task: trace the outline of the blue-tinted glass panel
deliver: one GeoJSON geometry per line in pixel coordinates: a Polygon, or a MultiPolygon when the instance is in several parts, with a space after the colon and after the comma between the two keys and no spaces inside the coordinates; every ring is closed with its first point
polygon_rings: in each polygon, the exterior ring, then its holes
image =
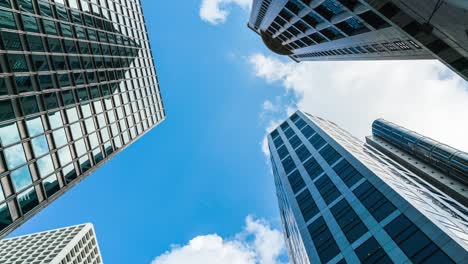
{"type": "Polygon", "coordinates": [[[25,163],[26,163],[26,159],[24,151],[22,144],[17,144],[17,145],[4,149],[5,160],[9,169],[13,169],[25,163]]]}
{"type": "Polygon", "coordinates": [[[289,153],[285,145],[281,146],[277,151],[279,156],[281,160],[285,158],[289,153]]]}
{"type": "Polygon", "coordinates": [[[51,176],[45,179],[44,180],[42,183],[44,187],[44,189],[47,195],[47,197],[51,197],[54,194],[59,190],[60,190],[59,182],[58,182],[56,174],[51,176]]]}
{"type": "Polygon", "coordinates": [[[344,159],[339,162],[339,163],[335,165],[333,169],[337,174],[345,183],[348,187],[351,187],[363,177],[349,162],[344,159]]]}
{"type": "Polygon", "coordinates": [[[295,135],[290,139],[290,143],[295,150],[301,143],[301,141],[297,135],[295,135]]]}
{"type": "Polygon", "coordinates": [[[297,169],[295,172],[288,176],[288,180],[295,195],[299,190],[300,190],[305,187],[305,183],[301,175],[297,169]]]}
{"type": "Polygon", "coordinates": [[[353,192],[374,217],[379,222],[386,218],[389,215],[396,210],[395,206],[373,186],[367,181],[366,181],[355,189],[353,192]]]}
{"type": "Polygon", "coordinates": [[[35,118],[30,118],[26,120],[27,127],[28,131],[30,137],[36,136],[41,134],[44,133],[44,130],[41,119],[40,117],[33,117],[35,118]]]}
{"type": "Polygon", "coordinates": [[[40,176],[40,177],[44,177],[49,175],[50,174],[55,170],[54,167],[52,159],[50,155],[48,155],[38,160],[37,161],[37,165],[40,176]]]}
{"type": "Polygon", "coordinates": [[[31,188],[25,191],[17,196],[18,203],[20,207],[23,214],[25,214],[30,211],[39,204],[38,198],[35,190],[33,186],[31,188]]]}
{"type": "Polygon", "coordinates": [[[308,189],[305,189],[305,190],[298,195],[297,194],[296,200],[298,204],[302,214],[305,222],[309,220],[318,213],[319,213],[319,210],[308,189]]]}
{"type": "Polygon", "coordinates": [[[320,217],[308,226],[308,229],[311,236],[316,249],[321,261],[325,263],[333,259],[336,255],[340,253],[340,250],[337,245],[332,235],[323,218],[324,217],[320,217]]]}
{"type": "Polygon", "coordinates": [[[4,204],[0,204],[0,230],[2,230],[9,226],[12,222],[12,220],[9,209],[6,203],[2,203],[4,204]]]}
{"type": "Polygon", "coordinates": [[[313,137],[309,139],[310,143],[314,146],[314,148],[318,150],[326,144],[326,142],[318,133],[313,136],[313,137]]]}
{"type": "Polygon", "coordinates": [[[309,175],[312,181],[316,179],[323,171],[323,170],[316,160],[313,157],[306,162],[304,164],[305,169],[309,175]]]}
{"type": "Polygon", "coordinates": [[[288,174],[294,170],[295,168],[295,164],[292,158],[290,156],[288,157],[282,161],[282,164],[284,169],[286,173],[287,174],[288,174]]]}
{"type": "Polygon", "coordinates": [[[31,141],[31,143],[33,150],[34,154],[36,158],[41,156],[49,152],[49,148],[46,137],[43,135],[40,136],[35,138],[34,137],[31,141]]]}
{"type": "Polygon", "coordinates": [[[315,182],[315,185],[319,191],[322,197],[327,204],[329,204],[338,198],[341,194],[325,173],[324,175],[315,182]]]}
{"type": "Polygon", "coordinates": [[[2,146],[6,146],[20,141],[21,140],[16,122],[15,122],[13,123],[12,123],[0,125],[0,145],[2,146]]]}
{"type": "Polygon", "coordinates": [[[330,166],[332,165],[341,158],[341,156],[331,145],[327,145],[327,146],[323,148],[320,152],[320,153],[330,166]]]}
{"type": "Polygon", "coordinates": [[[363,223],[356,213],[345,199],[343,199],[332,207],[331,211],[346,237],[350,244],[354,242],[368,231],[367,227],[363,223]]]}
{"type": "Polygon", "coordinates": [[[312,136],[315,132],[309,125],[306,125],[301,131],[306,139],[307,138],[308,138],[312,136]]]}
{"type": "Polygon", "coordinates": [[[393,263],[386,253],[382,248],[375,238],[372,237],[366,241],[355,250],[355,252],[358,257],[363,264],[379,263],[388,264],[386,263],[390,264],[393,263]]]}
{"type": "Polygon", "coordinates": [[[297,149],[296,148],[296,153],[300,160],[303,162],[308,159],[311,155],[311,154],[305,145],[302,145],[302,146],[297,149]]]}

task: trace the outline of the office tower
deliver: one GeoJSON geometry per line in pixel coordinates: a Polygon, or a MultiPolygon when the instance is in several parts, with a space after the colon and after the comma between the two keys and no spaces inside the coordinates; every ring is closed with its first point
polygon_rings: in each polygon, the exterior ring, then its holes
{"type": "Polygon", "coordinates": [[[36,0],[10,0],[0,2],[0,103],[0,237],[4,236],[29,218],[162,121],[165,116],[140,1],[132,0],[109,1],[59,0],[52,1],[36,0]]]}
{"type": "Polygon", "coordinates": [[[463,0],[449,0],[445,1],[433,0],[422,1],[418,0],[254,0],[251,16],[248,25],[251,29],[260,35],[267,47],[276,53],[289,56],[296,61],[349,60],[394,60],[417,59],[438,59],[468,81],[468,4],[463,0]]]}
{"type": "MultiPolygon", "coordinates": [[[[451,197],[454,190],[439,188],[428,181],[426,175],[416,174],[417,170],[410,170],[372,146],[359,140],[332,122],[298,111],[271,133],[268,138],[274,177],[285,238],[291,262],[296,263],[468,263],[468,211],[466,206],[451,197]]],[[[463,166],[464,170],[440,169],[445,176],[455,179],[452,175],[466,172],[467,164],[466,153],[455,151],[457,159],[463,166]]],[[[376,130],[383,120],[378,120],[374,125],[374,137],[387,138],[376,130]]],[[[427,139],[421,136],[414,147],[423,146],[427,139]]],[[[442,144],[432,144],[433,155],[442,144]]],[[[455,161],[453,154],[447,161],[455,161]]],[[[403,136],[396,131],[394,135],[403,136]]],[[[414,155],[408,151],[405,155],[414,155]]],[[[426,162],[423,158],[420,163],[426,162]]]]}
{"type": "Polygon", "coordinates": [[[31,264],[35,263],[48,264],[97,264],[102,263],[102,258],[100,254],[99,246],[96,238],[94,229],[92,224],[85,224],[74,226],[33,234],[0,240],[0,263],[5,264],[31,264]]]}

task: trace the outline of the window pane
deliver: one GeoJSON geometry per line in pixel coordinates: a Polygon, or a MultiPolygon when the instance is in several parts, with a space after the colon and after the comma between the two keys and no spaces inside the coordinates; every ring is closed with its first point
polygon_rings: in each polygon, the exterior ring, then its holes
{"type": "Polygon", "coordinates": [[[46,156],[38,160],[37,163],[38,168],[41,179],[42,178],[50,174],[55,170],[54,167],[51,156],[49,155],[46,156]]]}
{"type": "Polygon", "coordinates": [[[31,187],[31,188],[27,190],[21,194],[17,196],[17,199],[20,206],[22,212],[25,214],[31,210],[38,205],[38,199],[34,187],[31,187]]]}
{"type": "Polygon", "coordinates": [[[31,140],[31,142],[33,150],[35,157],[39,157],[49,152],[49,147],[45,136],[43,135],[42,135],[31,140]]]}
{"type": "Polygon", "coordinates": [[[10,214],[9,209],[6,203],[0,205],[0,230],[2,230],[12,223],[12,219],[10,214]]]}
{"type": "Polygon", "coordinates": [[[12,12],[4,11],[5,10],[0,10],[0,27],[5,28],[12,29],[16,29],[16,25],[14,17],[12,12]]]}
{"type": "Polygon", "coordinates": [[[6,146],[17,142],[21,140],[17,126],[18,125],[14,122],[15,123],[3,124],[5,125],[0,125],[0,145],[2,146],[6,146]]]}
{"type": "Polygon", "coordinates": [[[44,128],[43,130],[42,122],[40,117],[36,117],[28,119],[26,121],[28,132],[31,137],[44,133],[44,128]]]}
{"type": "Polygon", "coordinates": [[[54,140],[56,147],[60,147],[66,145],[68,142],[65,131],[62,127],[62,129],[55,130],[53,133],[54,140]]]}
{"type": "Polygon", "coordinates": [[[22,50],[22,47],[19,35],[20,34],[8,32],[2,32],[2,37],[4,44],[6,50],[22,50]]]}
{"type": "Polygon", "coordinates": [[[46,193],[48,198],[49,197],[50,197],[57,192],[60,188],[58,180],[56,175],[53,175],[49,177],[42,182],[46,193]]]}
{"type": "Polygon", "coordinates": [[[4,150],[5,158],[7,165],[8,168],[11,169],[15,168],[25,163],[26,163],[26,159],[24,151],[22,144],[19,144],[8,148],[4,150]]]}
{"type": "Polygon", "coordinates": [[[32,184],[32,180],[30,172],[28,166],[25,166],[21,168],[12,172],[10,176],[14,187],[17,192],[21,191],[23,189],[32,184]]]}
{"type": "Polygon", "coordinates": [[[15,118],[15,115],[10,100],[3,100],[5,101],[0,101],[0,121],[3,121],[15,118]]]}
{"type": "Polygon", "coordinates": [[[70,147],[66,146],[58,151],[58,154],[61,166],[62,166],[66,165],[72,161],[72,159],[69,148],[70,147]]]}
{"type": "Polygon", "coordinates": [[[52,129],[57,129],[55,128],[63,127],[63,123],[60,112],[58,111],[59,112],[50,113],[48,116],[50,125],[52,129]]]}
{"type": "Polygon", "coordinates": [[[25,59],[24,55],[20,54],[8,54],[7,57],[12,71],[15,72],[27,72],[29,71],[27,65],[26,59],[25,59]]]}
{"type": "Polygon", "coordinates": [[[39,107],[38,109],[37,101],[35,96],[28,96],[30,97],[25,97],[21,98],[21,104],[23,112],[26,115],[33,114],[39,112],[39,107]]]}
{"type": "Polygon", "coordinates": [[[68,184],[73,181],[73,180],[77,178],[77,175],[74,167],[73,164],[70,164],[70,165],[66,167],[63,169],[63,173],[65,180],[66,184],[68,184]]]}

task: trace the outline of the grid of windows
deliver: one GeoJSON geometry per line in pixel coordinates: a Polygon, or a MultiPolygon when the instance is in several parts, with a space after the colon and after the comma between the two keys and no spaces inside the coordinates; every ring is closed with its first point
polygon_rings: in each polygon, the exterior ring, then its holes
{"type": "Polygon", "coordinates": [[[46,1],[42,0],[11,0],[0,2],[0,48],[6,51],[0,55],[0,190],[0,235],[4,235],[7,227],[15,221],[24,221],[23,216],[27,216],[50,198],[73,185],[77,180],[132,142],[161,121],[165,117],[140,3],[134,0],[91,0],[46,1]]]}

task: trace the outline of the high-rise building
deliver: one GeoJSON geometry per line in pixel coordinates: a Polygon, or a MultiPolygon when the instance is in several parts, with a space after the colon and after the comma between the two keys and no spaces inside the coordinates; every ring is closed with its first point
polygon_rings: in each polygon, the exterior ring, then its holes
{"type": "Polygon", "coordinates": [[[468,81],[468,5],[465,0],[449,0],[445,1],[433,0],[277,0],[254,0],[252,11],[248,26],[260,35],[267,47],[276,53],[289,56],[296,61],[349,60],[395,60],[418,59],[438,59],[468,81]]]}
{"type": "Polygon", "coordinates": [[[98,243],[96,238],[94,229],[92,224],[85,224],[74,226],[33,234],[0,240],[0,263],[5,264],[31,264],[35,263],[48,264],[98,264],[103,263],[98,243]]]}
{"type": "Polygon", "coordinates": [[[332,122],[298,111],[271,133],[268,137],[277,195],[286,243],[292,263],[468,263],[468,210],[459,197],[466,199],[466,182],[468,163],[467,154],[433,141],[428,145],[429,139],[408,131],[401,133],[403,129],[383,120],[377,120],[374,124],[374,135],[368,139],[377,143],[368,144],[359,140],[332,122]],[[396,155],[410,162],[404,163],[385,154],[373,146],[378,144],[394,152],[397,145],[409,139],[411,144],[402,143],[410,148],[396,155]],[[430,170],[439,171],[428,177],[424,163],[430,170]],[[448,187],[450,181],[439,177],[451,178],[456,186],[448,187]],[[426,153],[418,147],[429,149],[426,153]],[[458,193],[458,197],[452,197],[452,193],[458,193]],[[440,157],[437,153],[449,154],[440,157]],[[437,164],[443,160],[445,165],[437,164]],[[458,189],[463,184],[465,189],[458,189]]]}
{"type": "Polygon", "coordinates": [[[164,120],[165,115],[140,1],[136,0],[91,0],[57,0],[53,1],[37,0],[10,0],[0,2],[0,221],[0,237],[2,237],[36,213],[137,139],[164,120]]]}

